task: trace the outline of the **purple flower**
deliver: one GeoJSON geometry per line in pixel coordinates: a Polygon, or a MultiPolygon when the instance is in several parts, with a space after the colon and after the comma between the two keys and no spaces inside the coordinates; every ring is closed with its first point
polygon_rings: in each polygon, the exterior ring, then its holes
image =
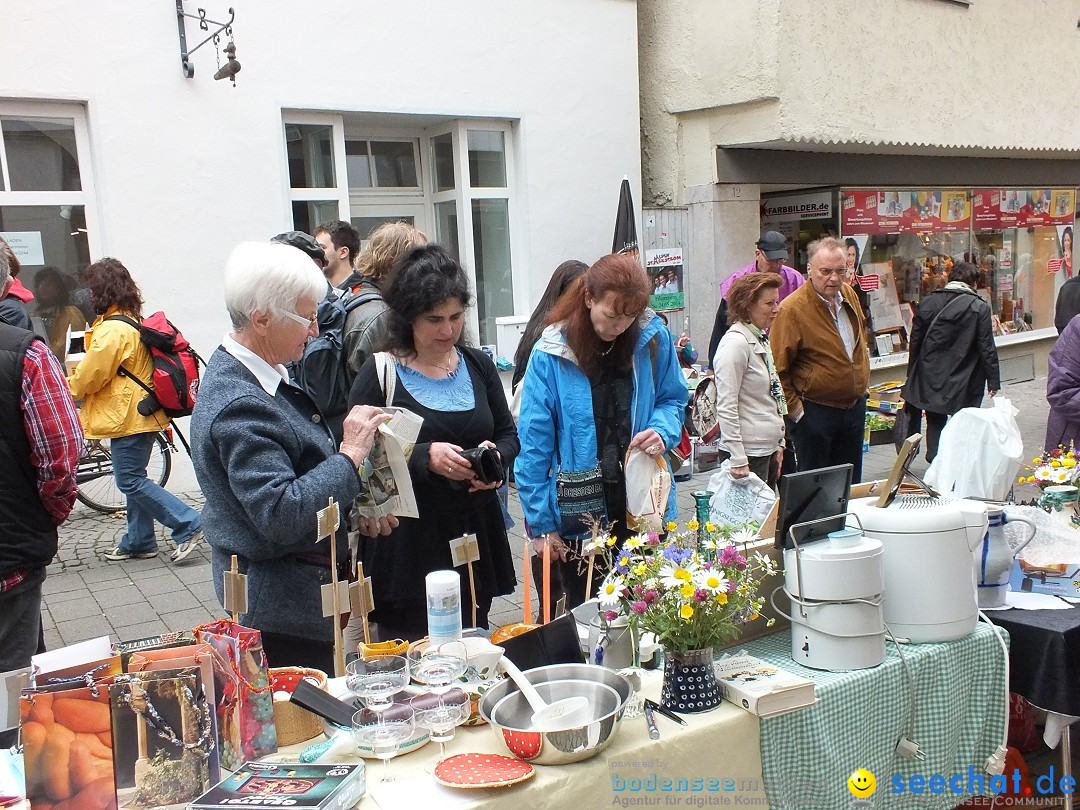
{"type": "Polygon", "coordinates": [[[613,610],[608,610],[604,612],[605,621],[612,622],[618,617],[618,613],[613,610]]]}
{"type": "Polygon", "coordinates": [[[655,532],[649,532],[647,535],[646,544],[652,546],[659,545],[660,541],[659,535],[655,532]]]}
{"type": "Polygon", "coordinates": [[[725,547],[721,551],[719,559],[722,566],[729,566],[734,564],[739,556],[738,550],[736,546],[732,544],[725,547]]]}
{"type": "Polygon", "coordinates": [[[735,592],[738,586],[737,580],[733,579],[729,579],[727,585],[727,593],[731,594],[735,592]]]}
{"type": "Polygon", "coordinates": [[[644,589],[641,584],[637,584],[633,586],[633,591],[636,596],[640,597],[644,594],[644,589]]]}
{"type": "Polygon", "coordinates": [[[664,548],[662,553],[665,558],[676,563],[681,563],[681,554],[682,550],[674,546],[668,546],[664,548]]]}
{"type": "Polygon", "coordinates": [[[695,601],[700,602],[705,602],[709,598],[709,594],[707,590],[699,588],[695,592],[694,597],[695,601]]]}
{"type": "Polygon", "coordinates": [[[638,615],[645,614],[648,608],[648,604],[644,601],[640,600],[634,602],[631,606],[632,612],[638,615]]]}
{"type": "Polygon", "coordinates": [[[653,589],[647,589],[644,594],[644,599],[647,604],[651,605],[659,599],[659,594],[657,590],[653,589]]]}

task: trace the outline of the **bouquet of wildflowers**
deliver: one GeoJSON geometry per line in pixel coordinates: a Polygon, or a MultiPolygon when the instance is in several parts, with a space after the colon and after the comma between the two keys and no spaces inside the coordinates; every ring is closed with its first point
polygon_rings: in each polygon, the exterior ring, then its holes
{"type": "Polygon", "coordinates": [[[1075,448],[1071,442],[1068,448],[1062,446],[1046,451],[1031,460],[1031,464],[1025,466],[1029,474],[1020,476],[1017,483],[1024,484],[1036,484],[1041,488],[1054,485],[1076,485],[1080,479],[1080,468],[1078,462],[1075,448]]]}
{"type": "Polygon", "coordinates": [[[654,533],[632,537],[619,546],[609,534],[601,531],[586,550],[603,553],[608,561],[608,572],[600,588],[599,605],[608,621],[625,614],[636,628],[656,634],[658,643],[670,652],[682,652],[716,646],[737,635],[740,624],[757,619],[765,599],[757,592],[762,580],[778,570],[771,559],[757,552],[747,557],[745,547],[756,538],[754,526],[717,526],[690,520],[682,531],[675,523],[667,523],[668,535],[664,542],[654,533]]]}

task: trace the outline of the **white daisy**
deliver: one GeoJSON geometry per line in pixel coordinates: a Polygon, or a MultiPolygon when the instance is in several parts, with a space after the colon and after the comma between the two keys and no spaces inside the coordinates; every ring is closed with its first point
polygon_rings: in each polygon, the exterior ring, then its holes
{"type": "Polygon", "coordinates": [[[607,606],[613,606],[617,604],[625,587],[625,582],[622,577],[616,575],[605,580],[601,586],[598,600],[600,605],[607,606]]]}
{"type": "Polygon", "coordinates": [[[757,536],[757,532],[751,528],[747,527],[744,527],[733,533],[730,538],[730,542],[736,545],[740,545],[753,543],[757,536]]]}
{"type": "Polygon", "coordinates": [[[697,572],[694,577],[694,583],[698,588],[702,588],[713,594],[726,591],[728,580],[721,571],[711,571],[702,569],[697,572]]]}
{"type": "Polygon", "coordinates": [[[645,544],[645,538],[640,535],[628,537],[623,545],[623,549],[631,551],[635,550],[641,547],[645,544]]]}
{"type": "Polygon", "coordinates": [[[674,589],[681,587],[684,584],[692,582],[696,571],[699,568],[691,560],[681,566],[670,563],[663,566],[660,571],[660,575],[661,581],[665,588],[674,589]]]}

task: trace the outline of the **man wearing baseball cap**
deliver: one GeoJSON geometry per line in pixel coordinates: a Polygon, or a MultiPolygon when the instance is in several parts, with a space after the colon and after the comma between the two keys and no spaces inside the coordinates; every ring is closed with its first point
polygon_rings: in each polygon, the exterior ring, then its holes
{"type": "Polygon", "coordinates": [[[780,302],[804,283],[805,279],[798,271],[784,263],[788,256],[787,240],[780,232],[770,230],[764,232],[755,244],[754,261],[750,264],[731,273],[720,285],[721,301],[718,309],[710,342],[708,358],[711,366],[721,338],[728,328],[727,307],[727,294],[732,284],[739,278],[749,273],[757,271],[779,273],[784,278],[784,284],[778,289],[780,302]]]}

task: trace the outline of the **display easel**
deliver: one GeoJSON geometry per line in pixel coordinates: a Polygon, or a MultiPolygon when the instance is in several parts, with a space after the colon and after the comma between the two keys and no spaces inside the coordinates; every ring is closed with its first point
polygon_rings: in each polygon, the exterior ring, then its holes
{"type": "Polygon", "coordinates": [[[938,493],[909,468],[916,456],[921,442],[922,434],[916,433],[908,437],[902,445],[876,504],[876,508],[885,508],[892,503],[906,479],[911,479],[928,495],[933,498],[940,497],[938,493]]]}

